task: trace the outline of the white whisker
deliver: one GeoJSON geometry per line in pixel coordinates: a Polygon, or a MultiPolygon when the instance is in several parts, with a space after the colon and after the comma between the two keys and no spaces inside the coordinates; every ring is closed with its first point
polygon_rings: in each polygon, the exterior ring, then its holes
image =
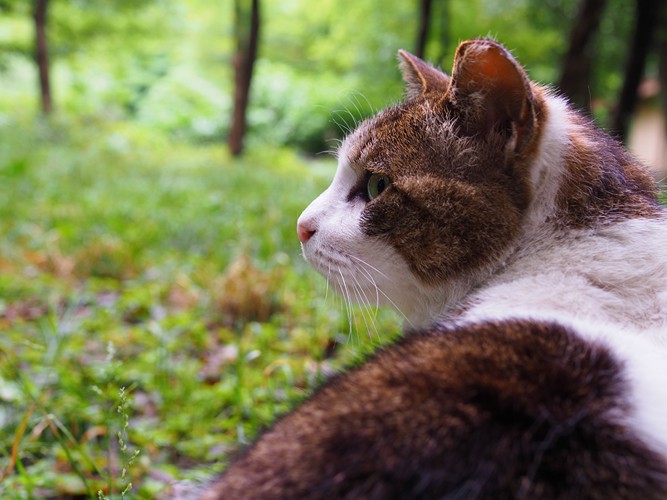
{"type": "MultiPolygon", "coordinates": [[[[379,288],[375,280],[369,271],[365,269],[357,264],[354,268],[362,273],[364,277],[368,280],[375,290],[376,297],[375,306],[376,310],[380,307],[380,303],[379,288]]],[[[369,303],[370,305],[370,300],[369,303]]]]}
{"type": "Polygon", "coordinates": [[[353,334],[353,322],[352,299],[346,282],[343,274],[339,266],[337,269],[338,273],[341,279],[339,283],[345,299],[346,305],[346,311],[348,316],[349,328],[349,336],[351,337],[353,334]]]}
{"type": "Polygon", "coordinates": [[[372,333],[374,330],[377,336],[377,330],[375,327],[376,312],[375,315],[371,310],[371,304],[365,291],[353,273],[352,277],[356,284],[354,288],[361,307],[361,314],[365,324],[369,336],[372,340],[372,333]]]}
{"type": "MultiPolygon", "coordinates": [[[[378,292],[383,295],[392,306],[403,318],[411,327],[415,327],[414,326],[407,316],[395,302],[379,287],[377,285],[368,270],[364,270],[366,274],[375,287],[378,292]]],[[[353,258],[363,265],[364,265],[384,276],[386,275],[370,264],[369,264],[362,259],[352,255],[349,256],[353,258]]],[[[357,269],[362,270],[362,267],[357,267],[357,269]]]]}
{"type": "Polygon", "coordinates": [[[328,269],[326,279],[326,284],[324,301],[326,302],[328,296],[329,290],[329,282],[331,278],[331,263],[328,264],[328,269]]]}
{"type": "Polygon", "coordinates": [[[351,255],[348,256],[356,260],[367,267],[381,275],[383,277],[393,282],[393,279],[375,267],[364,260],[354,255],[349,254],[351,255]]]}

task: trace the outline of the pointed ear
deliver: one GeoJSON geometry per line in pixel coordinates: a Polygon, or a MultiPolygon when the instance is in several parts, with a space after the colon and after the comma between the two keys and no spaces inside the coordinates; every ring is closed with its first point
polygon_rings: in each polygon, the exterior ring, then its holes
{"type": "Polygon", "coordinates": [[[449,87],[450,79],[445,73],[437,69],[415,56],[403,50],[398,51],[401,72],[406,85],[407,99],[413,99],[429,92],[435,91],[444,94],[449,87]]]}
{"type": "Polygon", "coordinates": [[[466,133],[472,135],[485,134],[494,129],[506,134],[514,141],[513,150],[519,153],[530,141],[533,135],[535,126],[535,99],[527,76],[522,68],[505,48],[495,41],[482,39],[464,42],[459,45],[456,53],[449,99],[455,106],[464,111],[466,133]]]}

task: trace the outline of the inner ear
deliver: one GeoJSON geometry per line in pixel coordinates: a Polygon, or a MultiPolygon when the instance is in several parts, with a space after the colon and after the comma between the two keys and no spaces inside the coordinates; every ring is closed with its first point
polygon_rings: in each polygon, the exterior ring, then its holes
{"type": "Polygon", "coordinates": [[[531,139],[534,129],[534,98],[529,80],[523,69],[503,46],[491,40],[472,40],[459,45],[455,58],[449,99],[458,107],[464,111],[465,119],[465,127],[470,135],[487,133],[493,128],[512,136],[516,142],[514,146],[515,151],[521,150],[531,139]]]}
{"type": "Polygon", "coordinates": [[[421,59],[403,50],[398,51],[401,72],[406,85],[407,99],[413,99],[429,92],[436,92],[444,95],[449,87],[450,81],[450,77],[443,72],[435,68],[421,59]]]}

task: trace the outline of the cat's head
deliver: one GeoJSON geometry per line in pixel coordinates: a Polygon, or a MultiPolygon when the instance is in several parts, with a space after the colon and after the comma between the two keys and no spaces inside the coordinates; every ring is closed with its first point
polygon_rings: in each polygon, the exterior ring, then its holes
{"type": "Polygon", "coordinates": [[[442,292],[456,298],[457,290],[473,285],[476,276],[489,272],[507,255],[520,233],[522,219],[531,198],[529,168],[538,140],[543,105],[537,91],[513,57],[498,43],[488,40],[473,40],[459,45],[451,77],[404,51],[399,52],[407,93],[405,101],[360,124],[344,141],[338,153],[339,165],[332,183],[301,215],[296,226],[305,258],[348,300],[392,305],[410,317],[428,314],[430,296],[442,292]]]}

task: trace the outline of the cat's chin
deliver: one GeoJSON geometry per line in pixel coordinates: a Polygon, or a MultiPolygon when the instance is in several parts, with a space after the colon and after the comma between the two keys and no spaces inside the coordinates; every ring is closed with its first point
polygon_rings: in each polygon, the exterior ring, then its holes
{"type": "Polygon", "coordinates": [[[363,252],[354,252],[317,241],[309,241],[302,245],[303,255],[307,262],[326,279],[330,287],[348,303],[377,307],[384,306],[392,308],[406,320],[406,327],[415,328],[429,326],[442,311],[443,303],[447,302],[451,294],[446,286],[430,286],[421,282],[409,269],[406,262],[392,249],[379,242],[367,242],[362,248],[363,252]]]}
{"type": "Polygon", "coordinates": [[[303,254],[306,261],[324,277],[332,288],[348,302],[358,304],[382,306],[388,304],[382,288],[382,283],[378,283],[383,274],[373,266],[367,263],[360,257],[336,251],[332,248],[324,250],[318,247],[313,249],[303,244],[303,254]]]}
{"type": "Polygon", "coordinates": [[[324,251],[319,248],[312,248],[312,246],[302,245],[302,252],[306,261],[321,274],[326,277],[328,273],[340,267],[348,266],[349,258],[344,258],[344,256],[338,256],[334,253],[324,251]]]}

